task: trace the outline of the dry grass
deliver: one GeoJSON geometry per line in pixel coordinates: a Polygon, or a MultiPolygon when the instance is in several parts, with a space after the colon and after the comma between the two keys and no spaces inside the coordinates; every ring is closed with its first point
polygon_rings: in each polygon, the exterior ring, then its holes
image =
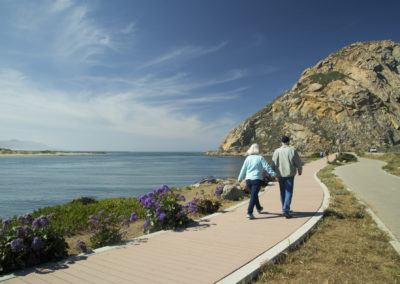
{"type": "Polygon", "coordinates": [[[331,195],[331,203],[322,220],[313,231],[307,240],[300,246],[281,258],[275,263],[268,263],[264,265],[256,283],[400,283],[400,258],[389,244],[387,236],[380,230],[351,193],[347,191],[341,181],[332,174],[334,167],[331,165],[320,171],[318,176],[329,188],[331,195]]]}
{"type": "Polygon", "coordinates": [[[383,154],[367,154],[363,156],[363,157],[371,159],[381,160],[387,162],[387,165],[383,166],[382,168],[388,172],[394,175],[400,176],[400,153],[387,153],[383,154]]]}

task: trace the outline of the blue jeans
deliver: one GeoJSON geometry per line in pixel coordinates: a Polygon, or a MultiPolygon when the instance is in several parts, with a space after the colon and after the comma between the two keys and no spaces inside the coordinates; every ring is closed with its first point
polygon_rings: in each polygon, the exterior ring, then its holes
{"type": "Polygon", "coordinates": [[[247,212],[248,214],[252,214],[253,212],[254,206],[256,206],[257,210],[261,210],[261,206],[259,202],[258,194],[261,187],[261,180],[246,180],[247,187],[249,188],[250,192],[250,200],[247,212]]]}
{"type": "Polygon", "coordinates": [[[283,213],[289,213],[293,194],[294,178],[294,176],[290,176],[288,177],[280,177],[279,181],[280,193],[281,197],[282,209],[283,213]]]}

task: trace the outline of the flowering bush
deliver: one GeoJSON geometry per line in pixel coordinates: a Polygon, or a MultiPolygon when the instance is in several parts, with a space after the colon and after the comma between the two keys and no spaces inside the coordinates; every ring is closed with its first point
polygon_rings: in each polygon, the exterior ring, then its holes
{"type": "Polygon", "coordinates": [[[179,203],[185,201],[184,196],[175,193],[166,185],[162,185],[161,187],[140,197],[139,200],[140,204],[145,208],[145,218],[144,231],[147,232],[155,231],[165,229],[175,229],[185,225],[189,220],[187,216],[186,208],[179,203]]]}
{"type": "MultiPolygon", "coordinates": [[[[221,202],[210,195],[206,195],[202,190],[200,196],[196,195],[196,196],[192,201],[188,202],[187,207],[188,212],[191,213],[210,214],[216,212],[220,208],[221,204],[221,202]]],[[[217,189],[216,188],[215,195],[217,191],[217,189]]]]}
{"type": "Polygon", "coordinates": [[[50,225],[50,221],[48,216],[43,215],[35,219],[29,214],[12,219],[7,219],[1,222],[0,227],[0,274],[6,273],[10,271],[27,267],[41,263],[62,258],[67,256],[67,250],[68,246],[63,236],[53,229],[50,225]]]}
{"type": "Polygon", "coordinates": [[[214,195],[218,197],[218,198],[222,196],[220,195],[224,192],[223,191],[224,186],[220,184],[216,186],[215,190],[214,195]]]}
{"type": "Polygon", "coordinates": [[[90,239],[92,249],[93,248],[97,248],[108,245],[114,244],[121,241],[123,236],[122,227],[128,223],[121,218],[117,216],[112,214],[108,214],[102,209],[98,214],[94,214],[89,216],[88,222],[93,234],[90,239]]]}

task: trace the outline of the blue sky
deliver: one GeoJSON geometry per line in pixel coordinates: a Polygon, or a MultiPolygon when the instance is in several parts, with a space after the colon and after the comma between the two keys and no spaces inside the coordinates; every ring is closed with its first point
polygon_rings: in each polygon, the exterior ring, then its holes
{"type": "Polygon", "coordinates": [[[391,39],[400,43],[399,1],[280,1],[188,0],[99,1],[47,0],[29,1],[0,0],[0,140],[15,139],[37,141],[57,148],[70,150],[197,151],[216,149],[229,130],[260,109],[295,83],[303,70],[339,48],[356,41],[391,39]]]}

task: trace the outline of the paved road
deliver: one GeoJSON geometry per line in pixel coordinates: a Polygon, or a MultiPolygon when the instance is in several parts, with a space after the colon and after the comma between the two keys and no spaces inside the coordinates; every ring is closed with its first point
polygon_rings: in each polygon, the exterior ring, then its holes
{"type": "Polygon", "coordinates": [[[359,162],[343,166],[336,168],[335,173],[338,176],[342,179],[348,188],[355,192],[358,197],[366,203],[392,232],[399,241],[400,239],[400,178],[389,174],[382,170],[382,166],[386,164],[381,161],[359,158],[359,162]]]}

